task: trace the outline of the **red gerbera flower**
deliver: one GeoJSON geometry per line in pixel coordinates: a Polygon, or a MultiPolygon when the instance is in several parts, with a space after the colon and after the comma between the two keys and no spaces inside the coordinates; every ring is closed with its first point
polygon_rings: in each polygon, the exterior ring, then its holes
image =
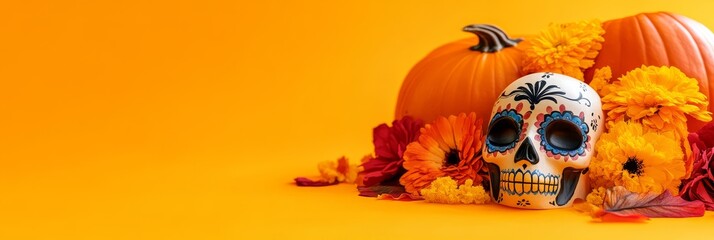
{"type": "Polygon", "coordinates": [[[689,200],[698,200],[704,203],[707,210],[714,210],[714,160],[714,133],[714,122],[708,124],[696,132],[688,134],[689,139],[694,155],[693,171],[688,179],[684,180],[681,192],[682,198],[689,200]]]}
{"type": "Polygon", "coordinates": [[[393,185],[398,184],[398,180],[405,171],[402,166],[403,162],[403,154],[408,144],[416,140],[420,134],[419,130],[424,124],[420,121],[407,116],[401,119],[393,121],[391,128],[386,124],[382,124],[373,129],[373,139],[375,156],[370,158],[361,165],[364,170],[360,173],[362,180],[362,185],[366,187],[381,185],[393,185]]]}

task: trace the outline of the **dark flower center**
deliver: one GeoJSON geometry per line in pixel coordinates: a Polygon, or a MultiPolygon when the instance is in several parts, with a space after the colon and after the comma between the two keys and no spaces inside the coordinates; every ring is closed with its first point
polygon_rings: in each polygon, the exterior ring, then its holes
{"type": "Polygon", "coordinates": [[[450,165],[457,165],[460,161],[459,153],[458,150],[454,149],[451,149],[450,151],[446,153],[446,160],[445,165],[449,166],[450,165]]]}
{"type": "Polygon", "coordinates": [[[634,157],[630,157],[623,165],[623,169],[627,171],[631,174],[635,174],[639,176],[643,173],[643,161],[639,160],[634,157]]]}

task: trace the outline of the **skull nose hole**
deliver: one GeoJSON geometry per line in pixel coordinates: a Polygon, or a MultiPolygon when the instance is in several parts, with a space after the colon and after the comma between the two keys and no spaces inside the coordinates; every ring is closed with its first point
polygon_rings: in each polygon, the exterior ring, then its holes
{"type": "Polygon", "coordinates": [[[520,161],[525,160],[529,162],[534,165],[538,163],[539,162],[539,158],[529,138],[526,138],[517,151],[515,157],[515,162],[519,162],[520,161]]]}

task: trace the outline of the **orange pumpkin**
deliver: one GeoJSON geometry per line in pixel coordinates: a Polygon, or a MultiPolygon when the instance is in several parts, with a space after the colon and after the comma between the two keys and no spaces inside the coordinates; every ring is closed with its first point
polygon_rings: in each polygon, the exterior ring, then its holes
{"type": "MultiPolygon", "coordinates": [[[[405,116],[411,116],[429,122],[440,116],[446,116],[463,112],[475,112],[479,118],[490,118],[492,107],[501,91],[510,83],[522,76],[521,71],[523,51],[522,46],[516,47],[522,39],[511,39],[500,29],[492,25],[478,24],[466,26],[464,31],[476,34],[477,38],[467,38],[444,45],[434,50],[412,68],[403,82],[398,98],[395,117],[399,119],[405,116]]],[[[489,123],[485,119],[484,128],[489,123]]]]}
{"type": "MultiPolygon", "coordinates": [[[[585,77],[587,81],[591,80],[594,70],[606,66],[611,66],[613,78],[617,78],[634,69],[643,65],[664,66],[674,66],[680,69],[688,76],[698,80],[700,89],[709,99],[709,111],[713,111],[714,84],[710,84],[709,80],[714,80],[714,34],[702,24],[683,16],[665,12],[644,13],[633,16],[607,21],[603,23],[605,41],[601,50],[595,61],[595,65],[585,72],[585,77]]],[[[702,127],[705,123],[692,118],[688,118],[688,128],[690,132],[695,131],[702,127]]]]}

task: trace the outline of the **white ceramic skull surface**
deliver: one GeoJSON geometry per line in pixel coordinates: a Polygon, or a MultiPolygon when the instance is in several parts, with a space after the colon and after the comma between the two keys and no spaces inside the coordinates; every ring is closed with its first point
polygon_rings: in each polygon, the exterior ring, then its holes
{"type": "Polygon", "coordinates": [[[587,170],[593,155],[594,145],[603,130],[599,125],[603,115],[600,97],[592,88],[583,82],[568,76],[552,73],[535,73],[523,77],[515,81],[506,88],[494,105],[490,119],[489,128],[483,150],[483,157],[489,169],[491,194],[494,201],[501,204],[518,208],[539,209],[559,208],[570,206],[575,198],[584,198],[588,191],[587,170]]]}

